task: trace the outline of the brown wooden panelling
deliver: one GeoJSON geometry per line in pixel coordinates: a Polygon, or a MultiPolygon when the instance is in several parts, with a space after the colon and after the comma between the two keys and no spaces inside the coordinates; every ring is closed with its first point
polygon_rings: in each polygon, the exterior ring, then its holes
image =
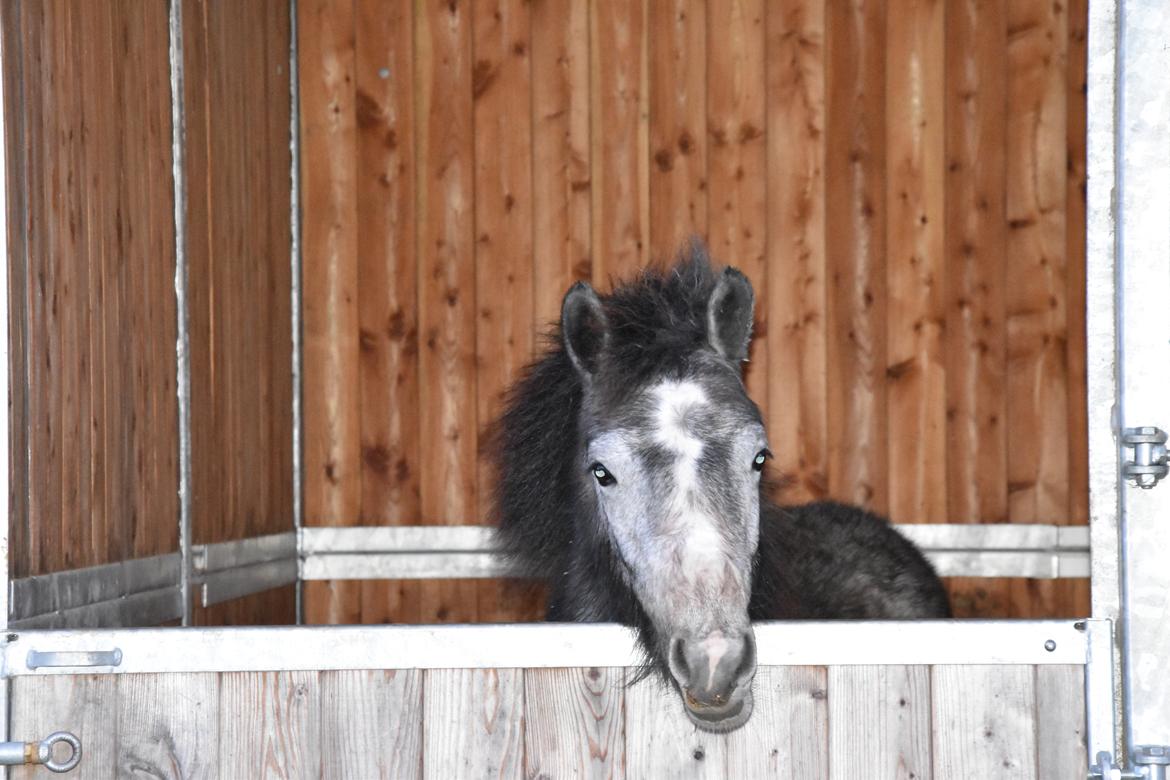
{"type": "Polygon", "coordinates": [[[197,626],[287,625],[296,623],[295,585],[288,585],[208,607],[198,606],[194,609],[192,623],[197,626]]]}
{"type": "MultiPolygon", "coordinates": [[[[902,522],[1086,522],[1083,304],[1084,2],[1062,7],[992,1],[827,4],[818,0],[685,0],[669,3],[465,2],[408,7],[365,0],[319,0],[301,7],[305,212],[307,518],[313,524],[481,523],[495,477],[476,460],[501,392],[533,349],[569,283],[586,278],[601,288],[651,262],[666,262],[691,233],[707,237],[718,260],[744,268],[758,289],[758,333],[747,383],[767,413],[781,501],[831,497],[864,503],[902,522]]],[[[331,606],[310,610],[325,620],[449,620],[534,615],[532,605],[463,583],[340,585],[312,585],[331,606]]],[[[983,615],[1085,614],[1084,584],[952,581],[958,612],[983,615]]]]}
{"type": "Polygon", "coordinates": [[[18,577],[172,551],[177,548],[177,467],[173,200],[167,18],[165,1],[136,3],[6,3],[3,12],[4,68],[9,105],[10,272],[13,361],[12,461],[16,463],[11,534],[12,575],[18,577]]]}
{"type": "Polygon", "coordinates": [[[286,4],[280,0],[235,4],[186,0],[183,8],[185,75],[189,320],[192,375],[193,533],[195,543],[211,543],[292,529],[292,465],[289,186],[290,154],[287,142],[290,118],[288,63],[290,25],[286,4]]]}

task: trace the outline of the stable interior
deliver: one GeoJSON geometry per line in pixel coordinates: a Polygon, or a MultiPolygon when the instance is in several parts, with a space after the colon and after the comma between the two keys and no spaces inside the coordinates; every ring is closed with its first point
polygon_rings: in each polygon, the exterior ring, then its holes
{"type": "Polygon", "coordinates": [[[1085,2],[1048,9],[1020,42],[1013,19],[924,12],[903,17],[816,3],[796,17],[765,11],[681,19],[656,6],[505,3],[498,15],[471,8],[334,0],[292,14],[289,2],[186,3],[173,35],[166,4],[4,4],[1,15],[7,153],[11,507],[8,533],[13,627],[516,622],[543,617],[542,584],[506,578],[487,536],[493,475],[480,449],[503,392],[541,346],[567,286],[581,278],[602,289],[648,264],[668,261],[688,235],[706,236],[715,259],[743,269],[761,301],[746,382],[770,429],[776,500],[793,503],[826,497],[862,504],[919,531],[947,576],[955,615],[990,619],[1088,616],[1088,456],[1085,390],[1085,2]]]}

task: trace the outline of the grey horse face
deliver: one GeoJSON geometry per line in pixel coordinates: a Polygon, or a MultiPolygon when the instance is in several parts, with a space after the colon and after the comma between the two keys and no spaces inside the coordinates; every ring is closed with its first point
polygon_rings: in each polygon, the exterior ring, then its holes
{"type": "Polygon", "coordinates": [[[751,288],[739,272],[725,272],[709,302],[711,344],[695,350],[676,370],[635,387],[623,387],[621,373],[605,363],[607,324],[602,306],[591,289],[578,287],[566,299],[563,326],[571,357],[585,379],[581,426],[585,439],[580,463],[582,484],[622,564],[623,576],[652,623],[660,646],[652,650],[665,659],[692,722],[708,731],[731,731],[746,722],[752,710],[751,682],[755,672],[755,642],[748,616],[753,558],[759,541],[760,475],[769,451],[758,411],[745,392],[737,367],[748,338],[718,318],[729,316],[751,328],[751,288]]]}
{"type": "Polygon", "coordinates": [[[602,521],[624,566],[626,580],[650,618],[663,645],[659,650],[684,695],[688,716],[706,729],[730,730],[746,721],[751,711],[750,683],[755,669],[754,641],[748,618],[752,564],[759,538],[759,479],[768,450],[764,429],[735,376],[719,384],[712,377],[657,381],[636,393],[636,401],[616,421],[597,420],[582,462],[602,521]],[[740,398],[729,402],[736,389],[740,398]]]}

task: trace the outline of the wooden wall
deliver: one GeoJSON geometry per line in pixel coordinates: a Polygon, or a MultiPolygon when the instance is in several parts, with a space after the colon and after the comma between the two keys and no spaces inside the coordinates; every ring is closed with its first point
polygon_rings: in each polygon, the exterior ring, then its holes
{"type": "Polygon", "coordinates": [[[166,2],[150,2],[6,2],[0,5],[0,26],[3,30],[8,192],[12,419],[10,449],[12,472],[10,547],[12,576],[20,577],[177,550],[177,461],[173,194],[171,172],[171,125],[166,2]]]}
{"type": "MultiPolygon", "coordinates": [[[[187,215],[192,386],[193,534],[195,544],[226,541],[291,530],[293,526],[290,213],[291,163],[290,21],[288,0],[266,0],[232,3],[184,0],[183,18],[188,204],[187,215]]],[[[199,615],[199,623],[295,623],[295,590],[289,588],[213,608],[199,615]]]]}
{"type": "MultiPolygon", "coordinates": [[[[9,187],[10,314],[13,398],[11,551],[13,576],[18,577],[178,550],[178,426],[176,384],[175,232],[168,4],[165,0],[25,2],[2,3],[9,187]]],[[[289,4],[287,0],[229,3],[183,0],[185,151],[189,328],[192,377],[193,533],[196,544],[292,529],[291,341],[289,4]]],[[[292,588],[198,613],[198,622],[288,623],[295,619],[292,588]]]]}
{"type": "MultiPolygon", "coordinates": [[[[539,335],[571,281],[586,278],[602,289],[648,263],[668,260],[689,234],[706,236],[717,259],[741,267],[752,279],[761,300],[747,386],[766,413],[782,501],[832,497],[865,504],[901,522],[1086,523],[1087,455],[1084,385],[1084,139],[1085,1],[826,3],[816,0],[683,0],[649,3],[500,0],[409,4],[362,0],[314,0],[300,4],[305,266],[307,523],[326,524],[484,523],[492,478],[477,458],[483,430],[499,410],[499,395],[540,345],[539,335]]],[[[502,611],[495,583],[322,583],[310,588],[309,612],[316,621],[483,620],[540,614],[537,603],[521,598],[502,611]]],[[[985,616],[1084,615],[1089,611],[1085,582],[952,581],[957,612],[985,616]]]]}
{"type": "MultiPolygon", "coordinates": [[[[1083,775],[1086,765],[1082,666],[891,666],[761,667],[756,674],[754,715],[743,728],[725,736],[698,732],[685,718],[678,696],[653,678],[629,685],[629,669],[469,669],[198,674],[149,674],[19,677],[13,681],[12,732],[22,738],[67,729],[82,739],[84,753],[76,777],[101,778],[141,774],[162,777],[403,778],[504,777],[792,777],[843,780],[930,779],[1010,777],[1025,780],[1062,780],[1083,775]]],[[[13,778],[41,777],[43,770],[14,768],[13,778]]]]}

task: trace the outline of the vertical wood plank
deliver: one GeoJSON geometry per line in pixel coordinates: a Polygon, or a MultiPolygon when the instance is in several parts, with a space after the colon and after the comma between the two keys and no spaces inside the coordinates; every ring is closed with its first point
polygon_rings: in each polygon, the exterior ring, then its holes
{"type": "Polygon", "coordinates": [[[707,6],[707,72],[706,77],[707,99],[709,210],[709,243],[716,261],[737,267],[751,278],[757,299],[750,360],[744,367],[747,390],[768,420],[768,284],[766,269],[767,235],[767,178],[765,125],[767,117],[765,67],[765,6],[761,0],[711,0],[707,6]]]}
{"type": "Polygon", "coordinates": [[[757,670],[754,686],[755,706],[751,720],[740,730],[727,735],[727,777],[791,776],[815,780],[828,778],[830,769],[829,736],[830,727],[826,670],[822,667],[762,667],[757,670]]]}
{"type": "Polygon", "coordinates": [[[826,111],[827,137],[826,174],[826,252],[830,265],[828,276],[828,358],[829,486],[833,495],[884,513],[888,508],[887,461],[886,373],[885,192],[885,3],[827,4],[826,9],[826,111]]]}
{"type": "Polygon", "coordinates": [[[381,671],[321,671],[320,686],[321,777],[359,780],[376,777],[391,780],[421,776],[422,765],[422,672],[417,670],[381,671]]]}
{"type": "MultiPolygon", "coordinates": [[[[12,687],[10,733],[14,739],[29,741],[39,740],[56,731],[70,731],[82,742],[83,760],[69,776],[83,780],[112,777],[115,773],[117,733],[110,725],[117,723],[118,693],[115,677],[111,675],[53,675],[55,676],[13,678],[12,687]]],[[[19,766],[9,769],[9,776],[14,780],[30,780],[44,776],[45,770],[34,766],[19,766]]]]}
{"type": "Polygon", "coordinates": [[[943,291],[945,282],[944,233],[944,80],[937,75],[944,70],[945,5],[935,0],[923,0],[902,7],[887,16],[886,129],[888,172],[886,183],[887,222],[888,346],[886,378],[889,421],[889,513],[896,522],[946,522],[946,419],[943,291]]]}
{"type": "MultiPolygon", "coordinates": [[[[948,452],[967,455],[947,459],[948,523],[995,523],[1008,521],[1007,488],[1005,289],[1006,258],[1005,181],[1006,110],[1006,13],[1003,2],[968,2],[948,5],[946,59],[946,162],[946,329],[947,435],[948,452]]],[[[973,614],[1002,614],[1007,608],[1009,589],[1005,583],[959,579],[950,585],[957,614],[969,605],[973,614]]]]}
{"type": "Polygon", "coordinates": [[[474,776],[506,778],[522,776],[524,735],[523,704],[523,671],[504,669],[451,669],[447,670],[429,670],[424,673],[423,714],[423,777],[445,780],[455,777],[474,776]]]}
{"type": "Polygon", "coordinates": [[[931,673],[933,767],[934,777],[976,780],[991,777],[1036,778],[1036,723],[1034,671],[1030,666],[1014,665],[990,666],[966,665],[962,666],[934,666],[931,673]]]}
{"type": "MultiPolygon", "coordinates": [[[[475,269],[475,364],[476,410],[479,428],[486,429],[498,418],[505,392],[532,355],[533,307],[532,93],[530,4],[524,0],[481,0],[473,5],[473,77],[475,269]]],[[[489,457],[478,458],[476,503],[462,522],[472,524],[488,523],[496,477],[489,457]]],[[[478,619],[487,623],[495,613],[507,618],[508,612],[500,581],[486,580],[475,585],[478,619]]]]}
{"type": "MultiPolygon", "coordinates": [[[[1008,505],[1011,522],[1068,523],[1069,499],[1067,325],[1066,203],[1068,180],[1067,129],[1067,13],[1064,5],[1034,1],[1010,3],[1008,11],[1007,82],[1008,101],[1006,202],[1008,263],[1006,284],[1008,505]]],[[[1035,581],[1013,589],[1012,601],[1033,606],[1043,602],[1050,609],[1055,592],[1050,583],[1035,581]]]]}
{"type": "Polygon", "coordinates": [[[225,673],[221,675],[219,722],[220,745],[219,762],[221,777],[282,778],[314,777],[320,773],[321,760],[319,683],[317,672],[272,672],[268,673],[225,673]]]}
{"type": "Polygon", "coordinates": [[[44,156],[31,151],[48,148],[48,129],[41,120],[49,86],[42,42],[45,8],[43,4],[27,8],[21,3],[19,17],[20,29],[16,32],[25,43],[21,47],[23,58],[21,65],[27,114],[25,139],[27,159],[27,213],[21,221],[28,226],[27,244],[25,305],[28,370],[27,375],[28,386],[39,390],[28,394],[26,409],[27,444],[26,465],[30,476],[27,521],[26,561],[13,563],[14,573],[35,574],[45,572],[40,556],[41,539],[47,531],[45,499],[52,476],[43,463],[48,430],[43,421],[48,415],[49,387],[47,383],[46,363],[52,361],[44,331],[44,285],[52,285],[51,266],[44,261],[47,238],[41,224],[45,219],[43,198],[47,187],[47,161],[44,156]]]}
{"type": "MultiPolygon", "coordinates": [[[[532,89],[533,245],[532,277],[534,328],[537,335],[547,332],[550,323],[559,322],[562,298],[572,282],[592,279],[593,265],[591,238],[590,59],[590,4],[568,0],[548,0],[531,6],[532,89]]],[[[613,55],[607,50],[606,59],[613,55]]]]}
{"type": "MultiPolygon", "coordinates": [[[[388,5],[372,0],[359,0],[355,12],[357,156],[357,238],[361,455],[361,524],[418,524],[420,515],[420,480],[417,279],[415,227],[415,160],[413,4],[388,5]]],[[[406,606],[419,600],[418,582],[361,582],[361,622],[418,620],[406,606]]],[[[352,585],[342,585],[339,590],[347,594],[352,585]]]]}
{"type": "Polygon", "coordinates": [[[931,715],[930,668],[923,666],[833,666],[828,671],[829,744],[830,776],[836,780],[854,779],[863,780],[926,778],[931,774],[931,715]]]}
{"type": "Polygon", "coordinates": [[[174,300],[160,293],[160,280],[173,271],[173,221],[171,217],[169,90],[165,2],[142,3],[134,7],[61,3],[23,4],[6,10],[4,21],[11,78],[19,78],[17,117],[23,161],[13,162],[14,180],[23,182],[28,196],[13,199],[21,210],[13,229],[26,232],[21,241],[22,270],[12,277],[23,325],[12,332],[24,342],[14,352],[25,368],[19,384],[32,390],[15,412],[14,435],[25,447],[20,468],[29,474],[17,518],[28,530],[14,535],[13,571],[37,574],[175,550],[176,497],[174,388],[174,300]]]}
{"type": "Polygon", "coordinates": [[[649,120],[647,0],[628,2],[621,0],[594,0],[590,8],[590,109],[593,282],[602,287],[610,278],[626,276],[647,264],[650,247],[649,222],[649,120]]]}
{"type": "MultiPolygon", "coordinates": [[[[471,523],[477,510],[477,430],[475,346],[476,342],[476,296],[474,250],[474,163],[471,10],[468,4],[451,3],[420,8],[415,18],[416,71],[416,128],[419,312],[420,442],[428,443],[421,453],[420,521],[433,524],[471,523]]],[[[475,621],[477,612],[475,587],[464,582],[430,582],[419,585],[423,620],[475,621]]]]}
{"type": "Polygon", "coordinates": [[[1085,667],[1077,665],[1043,665],[1035,667],[1038,777],[1042,780],[1057,780],[1061,778],[1076,777],[1083,773],[1090,760],[1087,754],[1087,735],[1085,721],[1084,680],[1085,667]]]}
{"type": "Polygon", "coordinates": [[[531,778],[610,778],[623,776],[625,766],[624,669],[589,668],[585,669],[532,669],[524,672],[525,776],[531,778]]]}
{"type": "MultiPolygon", "coordinates": [[[[290,115],[288,72],[289,10],[277,0],[246,4],[216,5],[198,0],[187,0],[184,7],[185,107],[187,123],[187,239],[190,353],[192,370],[192,456],[193,535],[196,543],[218,542],[289,530],[292,515],[291,396],[289,169],[291,161],[287,143],[290,115]]],[[[162,289],[169,282],[157,274],[155,296],[174,295],[162,289]]]]}
{"type": "MultiPolygon", "coordinates": [[[[1067,115],[1068,171],[1066,207],[1067,349],[1068,426],[1069,454],[1068,523],[1085,525],[1089,522],[1086,337],[1086,229],[1087,37],[1088,15],[1087,0],[1072,0],[1068,4],[1068,94],[1067,115]]],[[[1090,582],[1087,578],[1055,582],[1054,616],[1084,616],[1090,614],[1090,582]]]]}
{"type": "Polygon", "coordinates": [[[825,96],[824,5],[816,0],[785,0],[767,5],[767,23],[767,275],[766,320],[769,326],[768,430],[780,482],[777,498],[790,503],[824,497],[828,491],[826,294],[825,219],[825,96]]]}
{"type": "MultiPolygon", "coordinates": [[[[299,36],[301,137],[304,364],[304,419],[305,519],[306,525],[347,525],[357,521],[361,503],[361,380],[359,332],[356,172],[357,114],[355,108],[354,5],[322,1],[300,6],[299,36]]],[[[327,623],[357,622],[360,615],[360,583],[331,583],[327,586],[333,598],[310,606],[323,612],[327,623]]]]}
{"type": "Polygon", "coordinates": [[[669,262],[692,235],[706,236],[708,228],[707,205],[706,60],[707,50],[706,33],[707,21],[702,0],[671,0],[667,2],[652,2],[648,4],[649,56],[649,139],[652,162],[649,179],[650,237],[650,260],[669,262]]]}
{"type": "Polygon", "coordinates": [[[115,774],[120,777],[148,776],[158,778],[219,778],[219,674],[168,674],[134,674],[117,676],[116,744],[117,750],[115,774]]]}
{"type": "Polygon", "coordinates": [[[5,183],[7,235],[2,238],[7,249],[9,364],[6,368],[10,402],[9,440],[0,444],[9,450],[10,488],[8,497],[9,515],[10,576],[14,578],[27,576],[29,565],[28,530],[29,493],[28,452],[28,356],[27,352],[28,234],[28,150],[25,145],[27,116],[24,71],[25,52],[21,29],[21,4],[0,4],[0,37],[3,41],[0,74],[4,87],[5,134],[3,139],[6,177],[5,183]]]}
{"type": "Polygon", "coordinates": [[[1088,466],[1086,336],[1086,218],[1087,46],[1088,0],[1071,0],[1068,5],[1067,122],[1068,173],[1066,189],[1066,276],[1068,285],[1067,302],[1068,405],[1069,471],[1069,518],[1071,523],[1088,524],[1088,466]]]}
{"type": "Polygon", "coordinates": [[[656,676],[651,676],[627,688],[625,706],[626,776],[631,778],[652,777],[723,778],[726,772],[727,750],[726,737],[699,730],[687,720],[679,694],[656,676]]]}

